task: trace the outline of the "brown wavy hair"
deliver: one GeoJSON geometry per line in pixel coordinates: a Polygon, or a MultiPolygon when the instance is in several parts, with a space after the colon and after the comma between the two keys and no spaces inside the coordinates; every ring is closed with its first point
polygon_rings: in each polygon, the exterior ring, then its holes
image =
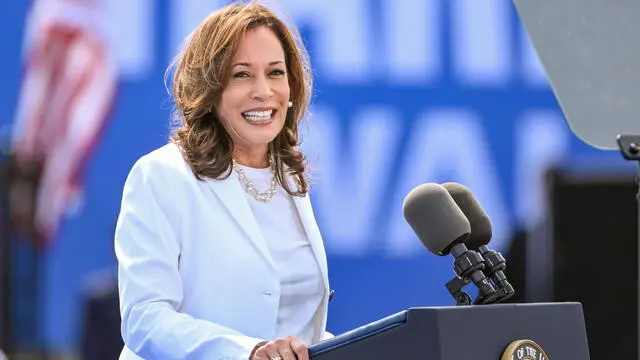
{"type": "Polygon", "coordinates": [[[293,108],[288,109],[283,129],[269,145],[269,155],[274,162],[276,180],[290,195],[305,196],[309,188],[305,172],[306,156],[299,149],[299,124],[307,114],[312,88],[312,79],[308,54],[294,25],[290,28],[270,10],[256,2],[238,3],[229,5],[213,13],[187,37],[182,51],[177,55],[169,69],[174,68],[172,93],[176,109],[174,117],[179,123],[170,140],[178,145],[184,158],[197,178],[225,179],[231,174],[234,143],[218,117],[216,107],[230,74],[231,60],[245,31],[264,26],[272,30],[283,46],[293,108]],[[295,191],[290,188],[286,173],[293,175],[297,187],[295,191]]]}

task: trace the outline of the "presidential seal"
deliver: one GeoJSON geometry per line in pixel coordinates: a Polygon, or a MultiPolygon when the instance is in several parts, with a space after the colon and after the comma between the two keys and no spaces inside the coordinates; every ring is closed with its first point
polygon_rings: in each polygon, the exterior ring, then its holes
{"type": "Polygon", "coordinates": [[[502,355],[501,360],[549,360],[548,356],[540,346],[535,342],[531,340],[526,339],[522,340],[513,341],[505,350],[502,355]]]}

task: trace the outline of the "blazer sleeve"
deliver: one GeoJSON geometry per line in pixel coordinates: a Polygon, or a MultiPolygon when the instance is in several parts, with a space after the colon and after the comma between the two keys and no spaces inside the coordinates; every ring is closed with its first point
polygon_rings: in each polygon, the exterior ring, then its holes
{"type": "Polygon", "coordinates": [[[171,204],[180,200],[178,189],[169,187],[166,174],[159,174],[141,159],[134,165],[125,182],[120,212],[115,233],[115,249],[118,262],[118,279],[122,336],[126,347],[143,359],[247,359],[253,347],[263,339],[248,337],[232,329],[178,312],[184,295],[178,265],[181,248],[176,229],[177,217],[172,215],[171,204]]]}

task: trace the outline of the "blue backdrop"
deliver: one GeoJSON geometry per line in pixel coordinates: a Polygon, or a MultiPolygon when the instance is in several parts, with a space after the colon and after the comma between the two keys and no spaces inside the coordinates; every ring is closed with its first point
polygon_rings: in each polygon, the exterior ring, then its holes
{"type": "MultiPolygon", "coordinates": [[[[450,259],[431,256],[423,249],[401,217],[402,198],[412,187],[425,182],[458,181],[472,188],[494,221],[494,247],[504,252],[514,228],[533,225],[544,213],[542,172],[547,164],[578,158],[594,164],[597,158],[616,164],[622,163],[618,154],[595,151],[571,135],[509,0],[340,0],[278,1],[300,27],[310,52],[316,78],[313,114],[304,130],[304,145],[314,171],[312,197],[329,256],[330,281],[337,294],[330,306],[329,330],[338,333],[408,307],[453,304],[443,284],[453,275],[450,259]]],[[[84,202],[64,223],[56,243],[47,251],[43,282],[44,337],[49,348],[62,351],[75,347],[78,336],[80,294],[88,273],[113,266],[112,230],[118,213],[123,182],[135,159],[168,141],[170,101],[162,81],[165,69],[181,40],[211,11],[227,1],[199,0],[139,0],[128,2],[109,0],[107,26],[122,74],[113,116],[87,170],[84,202]]],[[[1,54],[0,109],[2,126],[10,126],[14,118],[22,67],[21,51],[28,3],[24,1],[8,1],[0,5],[1,54]]]]}

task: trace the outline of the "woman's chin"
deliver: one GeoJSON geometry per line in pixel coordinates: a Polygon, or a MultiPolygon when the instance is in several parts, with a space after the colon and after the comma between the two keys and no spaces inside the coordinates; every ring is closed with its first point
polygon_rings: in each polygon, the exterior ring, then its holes
{"type": "Polygon", "coordinates": [[[250,140],[250,142],[256,146],[263,146],[272,142],[276,137],[278,133],[274,131],[255,131],[248,134],[245,138],[250,140]]]}
{"type": "Polygon", "coordinates": [[[248,138],[255,140],[259,143],[268,143],[272,141],[278,134],[282,130],[282,126],[278,126],[276,122],[272,122],[264,125],[252,125],[245,129],[248,138]]]}

